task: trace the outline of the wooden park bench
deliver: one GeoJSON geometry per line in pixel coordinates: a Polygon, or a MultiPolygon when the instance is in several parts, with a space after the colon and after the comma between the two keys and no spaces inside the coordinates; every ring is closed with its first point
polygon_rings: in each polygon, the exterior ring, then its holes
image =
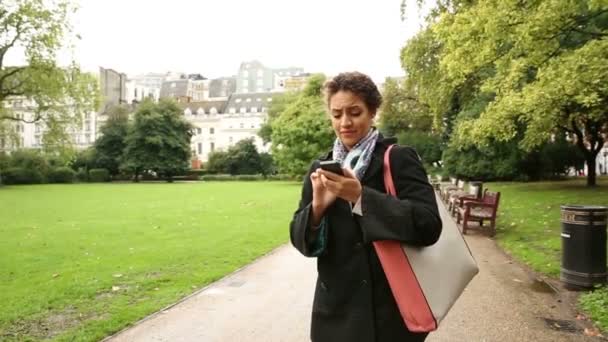
{"type": "Polygon", "coordinates": [[[482,186],[482,182],[468,182],[468,190],[466,191],[463,190],[455,191],[451,193],[447,202],[448,210],[452,216],[456,215],[457,209],[462,208],[465,200],[481,200],[482,192],[481,190],[482,186]]]}
{"type": "Polygon", "coordinates": [[[443,186],[441,189],[440,196],[443,201],[443,202],[447,204],[452,193],[454,193],[460,191],[464,191],[464,190],[466,183],[464,180],[457,180],[455,184],[453,179],[452,178],[452,183],[449,185],[443,186]]]}
{"type": "Polygon", "coordinates": [[[496,219],[500,196],[500,192],[491,192],[486,189],[481,200],[464,200],[462,207],[457,209],[457,224],[459,224],[462,218],[462,233],[465,234],[467,229],[483,229],[483,225],[484,221],[490,221],[490,232],[491,236],[494,236],[496,232],[496,219]],[[471,221],[479,222],[479,226],[477,227],[468,226],[471,221]]]}

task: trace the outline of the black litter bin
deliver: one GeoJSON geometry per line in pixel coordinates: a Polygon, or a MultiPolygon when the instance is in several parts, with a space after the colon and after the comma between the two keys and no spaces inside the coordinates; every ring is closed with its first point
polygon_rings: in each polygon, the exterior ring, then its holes
{"type": "Polygon", "coordinates": [[[608,278],[607,267],[607,231],[608,207],[598,206],[563,205],[561,209],[562,241],[562,263],[560,280],[564,282],[566,288],[574,289],[589,288],[597,284],[605,284],[608,278]]]}

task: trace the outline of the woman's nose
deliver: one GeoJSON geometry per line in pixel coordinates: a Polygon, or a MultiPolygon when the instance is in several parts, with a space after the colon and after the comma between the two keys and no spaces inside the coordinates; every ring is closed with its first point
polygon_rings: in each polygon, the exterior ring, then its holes
{"type": "Polygon", "coordinates": [[[352,124],[352,120],[350,119],[348,115],[343,114],[341,120],[340,125],[343,127],[347,127],[351,125],[352,124]]]}

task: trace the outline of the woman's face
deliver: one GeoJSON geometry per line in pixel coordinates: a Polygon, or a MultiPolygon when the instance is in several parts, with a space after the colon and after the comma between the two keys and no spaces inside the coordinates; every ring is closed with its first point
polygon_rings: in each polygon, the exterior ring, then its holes
{"type": "Polygon", "coordinates": [[[329,110],[334,131],[336,135],[349,150],[360,140],[366,136],[372,126],[375,113],[370,112],[368,108],[361,98],[350,91],[342,91],[342,89],[329,98],[329,110]]]}

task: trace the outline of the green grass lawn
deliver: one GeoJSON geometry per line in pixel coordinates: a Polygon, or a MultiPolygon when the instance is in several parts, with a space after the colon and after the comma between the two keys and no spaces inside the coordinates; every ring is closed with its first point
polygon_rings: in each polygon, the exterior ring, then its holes
{"type": "MultiPolygon", "coordinates": [[[[484,186],[494,191],[500,191],[499,217],[497,223],[497,240],[500,245],[511,254],[537,271],[553,277],[558,278],[560,273],[561,255],[561,240],[560,205],[569,204],[608,205],[608,178],[599,178],[599,186],[594,188],[587,188],[584,179],[554,182],[522,183],[489,183],[484,186]]],[[[596,294],[582,296],[583,308],[590,313],[602,328],[608,330],[608,291],[600,291],[596,294]]]]}
{"type": "Polygon", "coordinates": [[[0,302],[0,341],[22,341],[52,338],[58,341],[96,341],[176,301],[288,241],[288,223],[299,198],[300,184],[285,182],[228,182],[220,183],[39,185],[6,187],[0,188],[0,302]]]}

